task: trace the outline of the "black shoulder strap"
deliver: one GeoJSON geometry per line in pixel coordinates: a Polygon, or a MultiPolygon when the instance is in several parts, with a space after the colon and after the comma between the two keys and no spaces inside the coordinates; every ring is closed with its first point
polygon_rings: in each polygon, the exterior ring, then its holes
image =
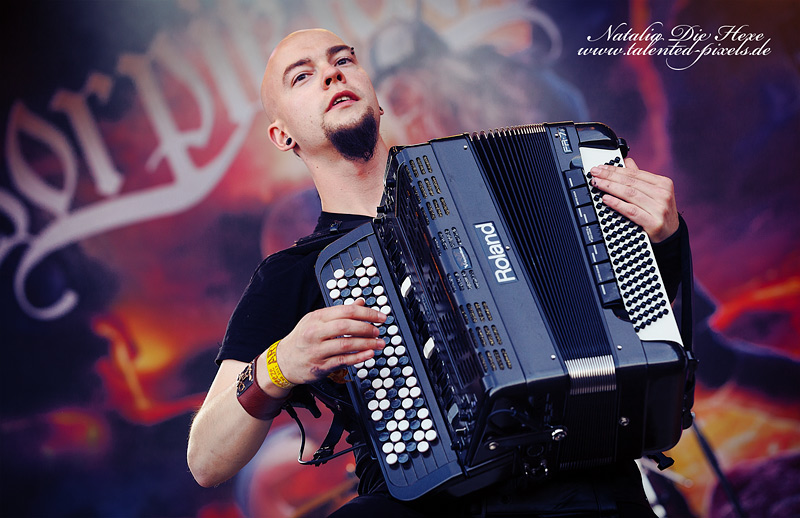
{"type": "Polygon", "coordinates": [[[317,231],[296,241],[293,247],[287,249],[290,253],[305,254],[314,250],[321,250],[334,241],[354,229],[366,223],[367,222],[359,220],[346,222],[334,221],[328,228],[317,231]]]}
{"type": "Polygon", "coordinates": [[[686,383],[684,393],[684,399],[682,421],[682,429],[688,429],[692,424],[693,420],[692,409],[694,401],[695,383],[695,374],[698,362],[693,351],[693,313],[692,309],[693,291],[693,270],[688,228],[683,218],[679,216],[681,246],[681,270],[682,274],[681,287],[681,308],[680,331],[687,357],[688,363],[686,383]]]}

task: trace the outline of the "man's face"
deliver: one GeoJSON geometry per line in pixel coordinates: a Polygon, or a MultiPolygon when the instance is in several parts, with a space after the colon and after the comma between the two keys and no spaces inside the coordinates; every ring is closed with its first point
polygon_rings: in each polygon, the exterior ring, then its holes
{"type": "Polygon", "coordinates": [[[269,61],[262,89],[262,95],[267,113],[273,120],[272,126],[280,127],[283,132],[294,140],[301,150],[312,152],[318,146],[330,146],[329,135],[343,128],[351,128],[364,120],[364,116],[377,118],[379,109],[376,96],[368,75],[359,64],[353,50],[334,34],[320,30],[295,32],[279,44],[269,61]]]}

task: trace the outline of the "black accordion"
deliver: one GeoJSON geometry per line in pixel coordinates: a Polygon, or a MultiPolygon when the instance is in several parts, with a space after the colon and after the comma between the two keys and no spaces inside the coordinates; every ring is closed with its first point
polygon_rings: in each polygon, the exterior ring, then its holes
{"type": "Polygon", "coordinates": [[[328,246],[320,255],[315,270],[327,305],[350,304],[359,298],[389,316],[379,330],[387,345],[374,359],[348,368],[350,393],[392,495],[407,501],[440,489],[459,495],[517,473],[544,477],[559,471],[594,467],[667,450],[679,441],[688,358],[649,241],[642,229],[603,204],[599,192],[588,183],[588,171],[598,163],[621,164],[628,147],[606,125],[564,123],[523,126],[444,138],[417,145],[391,148],[379,216],[328,246]]]}

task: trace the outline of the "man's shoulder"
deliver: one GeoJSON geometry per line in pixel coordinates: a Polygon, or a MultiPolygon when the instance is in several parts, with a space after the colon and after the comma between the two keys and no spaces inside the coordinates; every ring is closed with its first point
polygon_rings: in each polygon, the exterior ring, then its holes
{"type": "Polygon", "coordinates": [[[368,222],[368,219],[354,220],[348,221],[335,221],[329,226],[318,227],[314,232],[297,240],[292,246],[277,253],[290,256],[305,255],[321,251],[324,247],[358,227],[368,222]]]}
{"type": "Polygon", "coordinates": [[[298,266],[307,266],[309,262],[313,265],[320,252],[327,246],[369,220],[363,221],[336,221],[329,226],[318,226],[312,233],[297,240],[292,246],[273,253],[266,257],[257,268],[256,275],[264,275],[268,272],[279,275],[283,272],[296,270],[298,266]]]}
{"type": "Polygon", "coordinates": [[[293,245],[268,255],[260,264],[258,269],[269,268],[282,265],[291,266],[304,259],[315,258],[323,248],[337,239],[345,235],[347,231],[341,232],[326,230],[314,232],[297,240],[293,245]]]}
{"type": "Polygon", "coordinates": [[[315,232],[299,239],[291,246],[272,254],[265,259],[278,261],[289,260],[297,260],[298,257],[318,254],[327,245],[346,234],[346,232],[331,232],[327,230],[319,232],[315,232]]]}
{"type": "Polygon", "coordinates": [[[300,263],[305,263],[316,258],[322,248],[317,249],[317,247],[312,245],[296,244],[276,252],[270,254],[262,260],[257,269],[257,273],[268,271],[277,272],[288,270],[292,270],[297,267],[300,263]]]}

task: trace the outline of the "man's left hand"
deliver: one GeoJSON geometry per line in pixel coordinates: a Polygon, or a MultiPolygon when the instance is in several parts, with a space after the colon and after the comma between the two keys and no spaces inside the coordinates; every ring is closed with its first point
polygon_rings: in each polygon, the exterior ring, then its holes
{"type": "Polygon", "coordinates": [[[639,169],[633,158],[625,158],[625,167],[602,165],[591,168],[593,185],[604,192],[603,201],[607,206],[615,210],[643,228],[653,243],[657,243],[669,237],[678,229],[679,223],[673,183],[669,178],[639,169]]]}

